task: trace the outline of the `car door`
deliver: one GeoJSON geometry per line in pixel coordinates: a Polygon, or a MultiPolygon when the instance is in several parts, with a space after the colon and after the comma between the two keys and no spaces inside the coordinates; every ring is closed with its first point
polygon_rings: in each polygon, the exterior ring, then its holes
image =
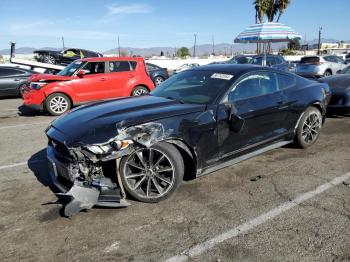
{"type": "Polygon", "coordinates": [[[136,76],[135,71],[137,63],[133,61],[121,61],[116,60],[108,62],[109,79],[108,81],[110,89],[110,98],[114,98],[124,96],[130,96],[132,91],[128,89],[131,87],[136,76]]]}
{"type": "Polygon", "coordinates": [[[109,82],[109,74],[105,71],[106,65],[104,61],[99,62],[87,62],[79,71],[84,70],[85,74],[81,76],[76,76],[74,80],[70,81],[68,84],[72,89],[76,97],[76,102],[80,103],[89,101],[93,101],[106,99],[110,97],[111,90],[109,82]]]}
{"type": "Polygon", "coordinates": [[[287,116],[286,99],[282,92],[278,90],[278,81],[275,73],[266,71],[256,71],[247,74],[242,77],[235,83],[225,99],[223,104],[219,105],[218,116],[218,136],[221,158],[232,157],[238,153],[278,139],[286,132],[284,122],[287,116]],[[233,130],[230,126],[230,120],[232,124],[240,123],[240,130],[233,130]],[[227,111],[227,105],[230,105],[231,109],[227,111]],[[234,112],[231,116],[229,111],[234,112]]]}
{"type": "Polygon", "coordinates": [[[18,90],[19,86],[25,83],[28,77],[28,75],[23,71],[19,69],[15,68],[1,68],[0,66],[0,96],[19,95],[18,90]]]}

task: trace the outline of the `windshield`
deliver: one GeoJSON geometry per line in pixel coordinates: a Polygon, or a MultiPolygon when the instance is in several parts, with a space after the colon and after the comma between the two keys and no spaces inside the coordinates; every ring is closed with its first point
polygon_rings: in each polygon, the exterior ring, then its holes
{"type": "Polygon", "coordinates": [[[226,63],[231,64],[246,64],[250,63],[250,62],[252,59],[252,57],[246,56],[237,56],[227,61],[226,63]]]}
{"type": "Polygon", "coordinates": [[[348,66],[344,68],[340,73],[341,74],[350,74],[350,66],[348,66]]]}
{"type": "Polygon", "coordinates": [[[178,100],[185,103],[206,104],[212,103],[217,97],[222,90],[227,89],[231,86],[234,76],[231,74],[209,71],[204,71],[188,70],[175,75],[168,79],[158,86],[155,90],[151,92],[151,95],[161,97],[178,100]]]}
{"type": "Polygon", "coordinates": [[[57,75],[64,76],[72,76],[77,70],[77,69],[81,67],[83,63],[82,61],[75,61],[70,64],[57,74],[57,75]]]}

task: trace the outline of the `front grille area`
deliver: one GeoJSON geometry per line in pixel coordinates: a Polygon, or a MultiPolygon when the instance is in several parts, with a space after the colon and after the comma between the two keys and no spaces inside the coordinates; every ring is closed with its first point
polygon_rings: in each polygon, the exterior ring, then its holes
{"type": "Polygon", "coordinates": [[[58,141],[51,138],[49,138],[49,145],[53,147],[55,156],[61,161],[63,161],[67,162],[67,160],[71,160],[72,158],[72,157],[67,147],[62,143],[58,141]]]}
{"type": "Polygon", "coordinates": [[[329,105],[343,105],[345,100],[343,96],[337,95],[332,95],[329,105]]]}

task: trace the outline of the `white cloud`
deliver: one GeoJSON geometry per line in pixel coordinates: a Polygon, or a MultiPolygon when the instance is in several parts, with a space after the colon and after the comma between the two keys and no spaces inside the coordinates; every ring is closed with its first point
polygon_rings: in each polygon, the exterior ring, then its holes
{"type": "Polygon", "coordinates": [[[108,6],[108,11],[109,15],[122,14],[132,14],[149,13],[153,11],[153,7],[150,6],[146,4],[139,4],[135,3],[133,4],[122,5],[120,4],[115,4],[108,6]]]}

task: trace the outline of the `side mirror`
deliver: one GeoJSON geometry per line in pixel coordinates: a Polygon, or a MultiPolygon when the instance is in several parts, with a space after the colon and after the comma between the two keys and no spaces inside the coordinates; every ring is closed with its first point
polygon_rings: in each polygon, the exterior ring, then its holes
{"type": "Polygon", "coordinates": [[[229,124],[230,130],[231,130],[237,133],[240,133],[243,129],[245,121],[237,114],[237,110],[234,104],[233,103],[229,103],[226,105],[229,109],[229,124]]]}
{"type": "Polygon", "coordinates": [[[80,77],[84,76],[86,73],[86,71],[84,70],[80,70],[77,72],[77,76],[80,77]]]}

